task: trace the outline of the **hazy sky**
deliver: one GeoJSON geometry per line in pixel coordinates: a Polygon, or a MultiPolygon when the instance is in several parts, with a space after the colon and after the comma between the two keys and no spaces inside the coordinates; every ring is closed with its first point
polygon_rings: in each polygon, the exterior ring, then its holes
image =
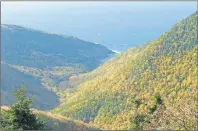
{"type": "Polygon", "coordinates": [[[74,36],[85,40],[99,43],[103,44],[112,49],[120,50],[124,50],[132,46],[141,44],[149,40],[154,39],[162,33],[168,30],[172,26],[179,21],[180,21],[193,13],[197,10],[197,2],[109,2],[90,2],[86,1],[82,2],[54,2],[38,2],[2,2],[1,17],[1,22],[4,24],[14,24],[42,30],[48,32],[57,33],[74,36]],[[127,47],[122,45],[128,45],[127,47]]]}

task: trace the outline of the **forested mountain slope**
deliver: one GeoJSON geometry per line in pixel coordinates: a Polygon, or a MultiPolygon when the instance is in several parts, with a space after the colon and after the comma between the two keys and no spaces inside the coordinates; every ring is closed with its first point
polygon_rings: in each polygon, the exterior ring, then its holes
{"type": "Polygon", "coordinates": [[[196,13],[183,20],[175,25],[167,32],[163,34],[156,40],[150,41],[142,46],[130,49],[111,59],[95,70],[91,72],[72,79],[71,82],[77,84],[78,88],[71,96],[66,98],[66,103],[53,110],[54,113],[91,123],[103,129],[133,129],[140,130],[144,129],[189,130],[198,129],[197,124],[198,120],[197,109],[198,92],[197,88],[197,73],[198,69],[197,58],[198,45],[197,36],[197,11],[196,13]]]}

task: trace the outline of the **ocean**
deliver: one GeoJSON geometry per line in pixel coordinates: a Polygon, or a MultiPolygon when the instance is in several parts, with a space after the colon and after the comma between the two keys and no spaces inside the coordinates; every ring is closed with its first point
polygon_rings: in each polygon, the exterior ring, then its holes
{"type": "Polygon", "coordinates": [[[196,2],[109,2],[90,2],[85,2],[2,2],[2,11],[1,9],[2,18],[1,22],[4,24],[12,24],[19,25],[31,28],[37,29],[48,32],[72,36],[88,41],[103,45],[116,52],[119,53],[129,48],[143,44],[148,41],[156,39],[159,35],[171,28],[174,24],[194,13],[197,9],[196,2]]]}

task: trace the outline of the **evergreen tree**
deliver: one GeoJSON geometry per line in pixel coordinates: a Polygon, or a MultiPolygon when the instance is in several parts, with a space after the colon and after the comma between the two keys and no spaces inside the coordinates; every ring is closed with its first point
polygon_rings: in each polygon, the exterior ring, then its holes
{"type": "Polygon", "coordinates": [[[26,87],[23,86],[22,88],[16,89],[14,93],[16,97],[16,103],[15,103],[12,105],[11,105],[10,109],[3,111],[1,117],[1,128],[7,130],[36,130],[43,129],[43,122],[37,119],[35,114],[33,114],[31,110],[32,104],[32,99],[30,98],[26,98],[25,94],[26,92],[26,87]]]}
{"type": "Polygon", "coordinates": [[[130,118],[131,125],[130,129],[135,130],[143,130],[144,126],[145,125],[149,123],[150,123],[150,122],[147,116],[142,114],[138,114],[138,112],[134,117],[130,118]]]}

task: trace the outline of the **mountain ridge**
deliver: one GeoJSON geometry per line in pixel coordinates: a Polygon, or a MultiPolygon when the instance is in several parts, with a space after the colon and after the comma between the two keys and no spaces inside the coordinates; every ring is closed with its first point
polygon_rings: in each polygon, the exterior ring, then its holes
{"type": "Polygon", "coordinates": [[[44,68],[54,66],[70,64],[79,64],[85,66],[89,71],[95,68],[101,63],[99,62],[114,53],[102,45],[84,41],[74,37],[67,36],[56,34],[51,34],[41,31],[14,25],[8,25],[3,24],[5,25],[1,25],[2,37],[2,61],[5,61],[6,63],[26,66],[44,68]],[[50,59],[52,59],[54,64],[50,63],[50,59]],[[14,56],[18,61],[13,58],[14,56]],[[27,56],[28,54],[29,58],[27,56]],[[41,63],[46,63],[44,64],[41,63]]]}

